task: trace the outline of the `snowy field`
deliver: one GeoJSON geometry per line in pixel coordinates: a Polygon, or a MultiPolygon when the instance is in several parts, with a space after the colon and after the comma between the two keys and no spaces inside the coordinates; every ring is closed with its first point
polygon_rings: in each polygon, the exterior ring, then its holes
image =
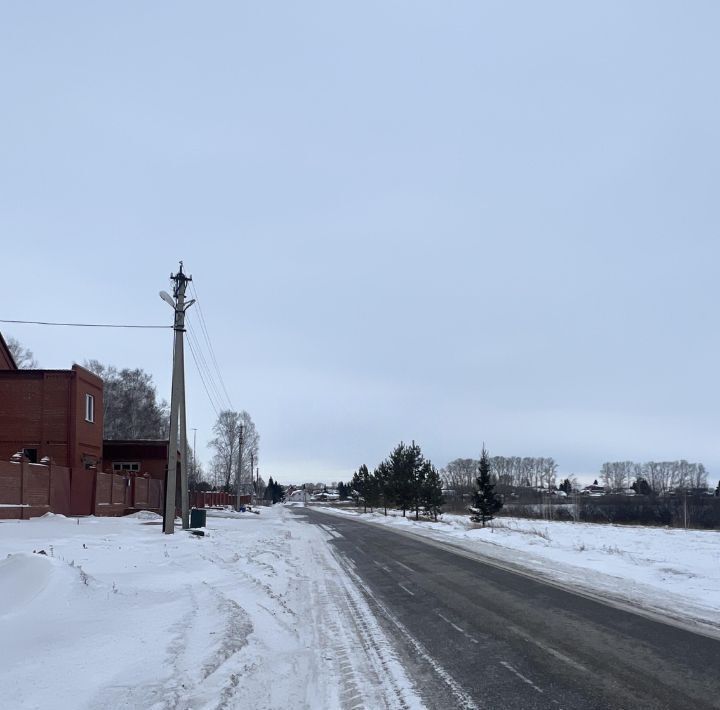
{"type": "Polygon", "coordinates": [[[422,707],[420,702],[364,600],[331,552],[323,529],[302,522],[286,508],[279,506],[252,513],[208,517],[207,537],[199,539],[179,530],[172,536],[162,536],[158,517],[148,513],[122,518],[66,518],[59,516],[0,523],[0,635],[5,651],[0,672],[0,693],[4,707],[68,709],[160,708],[371,708],[422,707]]]}
{"type": "Polygon", "coordinates": [[[492,521],[484,530],[464,516],[443,515],[438,522],[416,521],[405,518],[398,511],[389,511],[387,518],[381,513],[362,513],[355,509],[322,508],[335,514],[348,515],[404,532],[459,546],[472,553],[479,553],[503,565],[526,571],[537,577],[626,606],[661,615],[693,628],[720,636],[720,532],[532,520],[502,517],[492,521]]]}

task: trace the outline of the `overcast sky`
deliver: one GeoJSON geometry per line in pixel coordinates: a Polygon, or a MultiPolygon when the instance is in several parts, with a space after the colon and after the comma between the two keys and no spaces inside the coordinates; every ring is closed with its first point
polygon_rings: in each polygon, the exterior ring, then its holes
{"type": "MultiPolygon", "coordinates": [[[[719,351],[720,102],[718,89],[720,3],[714,2],[433,2],[388,0],[355,2],[13,2],[0,6],[0,315],[4,319],[170,324],[171,310],[157,296],[182,258],[199,296],[216,357],[233,406],[251,412],[261,435],[260,474],[286,481],[347,479],[362,462],[375,466],[398,441],[415,439],[438,467],[453,458],[477,456],[484,440],[492,455],[554,456],[562,474],[595,474],[605,460],[685,459],[705,462],[715,483],[720,474],[719,351]]],[[[170,399],[171,331],[92,330],[0,325],[34,351],[42,366],[62,369],[91,358],[152,373],[161,396],[170,399]]],[[[188,353],[189,428],[197,428],[198,454],[205,460],[215,414],[188,353]]]]}

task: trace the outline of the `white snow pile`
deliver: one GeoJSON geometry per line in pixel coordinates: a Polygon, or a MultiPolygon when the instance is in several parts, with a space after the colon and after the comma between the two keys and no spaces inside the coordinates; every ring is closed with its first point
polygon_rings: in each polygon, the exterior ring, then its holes
{"type": "Polygon", "coordinates": [[[58,516],[0,523],[0,637],[6,650],[0,669],[0,695],[14,708],[102,709],[309,708],[330,709],[360,705],[373,708],[418,707],[423,706],[363,598],[329,549],[327,533],[278,506],[253,514],[209,518],[205,537],[199,538],[177,529],[173,536],[163,536],[158,516],[139,515],[122,518],[66,518],[58,516]]]}
{"type": "Polygon", "coordinates": [[[388,511],[388,515],[327,507],[321,510],[342,515],[350,515],[374,524],[385,525],[404,532],[452,544],[501,564],[529,572],[534,576],[626,605],[651,612],[716,633],[720,631],[720,532],[634,526],[606,525],[499,517],[483,528],[469,521],[469,517],[445,514],[436,522],[403,518],[399,511],[388,511]]]}

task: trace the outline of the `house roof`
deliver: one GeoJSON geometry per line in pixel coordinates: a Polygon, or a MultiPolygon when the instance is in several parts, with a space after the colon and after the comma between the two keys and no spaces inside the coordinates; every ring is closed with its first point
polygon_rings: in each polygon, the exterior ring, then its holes
{"type": "Polygon", "coordinates": [[[8,346],[1,333],[0,334],[0,370],[18,370],[18,367],[8,346]]]}

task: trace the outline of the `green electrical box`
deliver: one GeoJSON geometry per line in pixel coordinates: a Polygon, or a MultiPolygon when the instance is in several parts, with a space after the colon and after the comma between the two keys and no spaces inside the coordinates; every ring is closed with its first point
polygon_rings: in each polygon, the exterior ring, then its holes
{"type": "Polygon", "coordinates": [[[190,528],[200,528],[206,526],[206,510],[193,508],[190,513],[190,528]]]}

